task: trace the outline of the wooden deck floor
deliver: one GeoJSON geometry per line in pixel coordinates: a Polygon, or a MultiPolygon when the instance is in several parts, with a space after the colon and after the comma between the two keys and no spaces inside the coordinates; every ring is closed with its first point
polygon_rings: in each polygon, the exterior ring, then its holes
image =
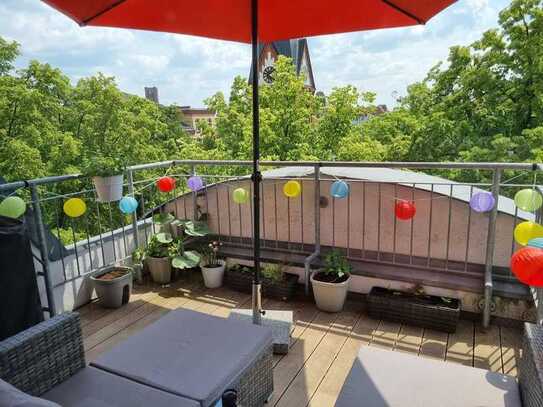
{"type": "MultiPolygon", "coordinates": [[[[463,320],[455,334],[447,334],[415,327],[370,319],[355,303],[349,303],[344,311],[338,314],[319,312],[312,303],[299,301],[290,303],[264,300],[265,309],[290,309],[294,311],[295,324],[289,353],[285,356],[274,356],[274,395],[270,406],[308,406],[320,407],[333,406],[342,385],[360,346],[374,346],[481,368],[517,376],[516,368],[520,353],[520,331],[516,329],[494,326],[484,334],[477,325],[463,320]]],[[[185,308],[226,318],[232,307],[250,308],[250,296],[224,288],[213,290],[204,289],[200,281],[180,281],[168,287],[146,286],[135,287],[130,303],[118,310],[106,310],[93,303],[80,309],[85,350],[88,362],[173,309],[185,308]]]]}

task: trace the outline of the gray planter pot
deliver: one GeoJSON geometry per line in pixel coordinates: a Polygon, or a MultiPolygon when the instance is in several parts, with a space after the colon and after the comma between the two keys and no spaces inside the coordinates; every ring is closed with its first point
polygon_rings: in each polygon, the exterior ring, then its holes
{"type": "Polygon", "coordinates": [[[171,279],[172,270],[171,265],[171,261],[169,257],[162,258],[148,257],[147,256],[146,261],[149,271],[154,282],[161,284],[165,284],[170,283],[171,279]]]}
{"type": "Polygon", "coordinates": [[[95,186],[98,199],[98,201],[103,202],[111,202],[118,201],[122,198],[123,192],[123,184],[124,178],[123,173],[119,175],[112,176],[106,177],[93,177],[93,181],[95,186]]]}
{"type": "Polygon", "coordinates": [[[209,267],[202,265],[200,267],[202,271],[205,286],[208,288],[218,288],[222,286],[225,268],[226,264],[224,260],[219,260],[220,266],[218,267],[209,267]]]}
{"type": "Polygon", "coordinates": [[[315,273],[311,275],[311,281],[317,308],[323,311],[330,312],[340,312],[343,308],[347,295],[351,276],[349,275],[347,280],[339,283],[322,282],[314,279],[315,273]]]}
{"type": "Polygon", "coordinates": [[[99,270],[91,275],[90,278],[96,291],[101,306],[108,308],[118,308],[127,303],[128,303],[132,289],[132,269],[128,267],[110,266],[99,270]],[[114,271],[120,271],[124,273],[123,275],[112,279],[100,279],[99,277],[114,271]]]}

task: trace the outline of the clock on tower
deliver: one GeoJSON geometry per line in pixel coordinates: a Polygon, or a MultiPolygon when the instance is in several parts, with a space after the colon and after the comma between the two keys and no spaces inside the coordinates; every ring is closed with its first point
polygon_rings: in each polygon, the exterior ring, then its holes
{"type": "MultiPolygon", "coordinates": [[[[258,61],[259,67],[259,83],[265,85],[269,85],[273,83],[275,74],[275,69],[274,64],[280,54],[291,59],[296,69],[297,75],[304,75],[306,87],[313,92],[315,91],[315,85],[309,53],[307,39],[295,39],[297,40],[280,41],[264,44],[259,46],[259,57],[258,61]]],[[[251,71],[249,82],[252,83],[252,69],[251,71]]]]}

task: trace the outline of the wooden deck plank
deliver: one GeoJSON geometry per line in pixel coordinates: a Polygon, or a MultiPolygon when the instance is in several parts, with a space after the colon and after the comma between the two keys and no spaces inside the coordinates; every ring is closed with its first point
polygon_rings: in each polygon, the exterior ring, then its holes
{"type": "Polygon", "coordinates": [[[366,346],[370,343],[373,332],[379,324],[378,320],[371,319],[364,314],[360,314],[360,317],[344,345],[339,351],[339,353],[316,391],[310,401],[309,406],[314,407],[330,407],[334,406],[342,386],[348,374],[361,346],[366,346]]]}
{"type": "Polygon", "coordinates": [[[394,348],[401,326],[399,323],[392,322],[381,320],[379,323],[378,327],[374,330],[370,344],[370,346],[374,346],[382,348],[391,350],[394,348]]]}
{"type": "Polygon", "coordinates": [[[451,362],[462,364],[468,366],[473,366],[473,362],[474,356],[473,352],[474,342],[474,324],[472,321],[460,320],[455,333],[449,334],[449,340],[448,342],[445,360],[451,362]]]}
{"type": "Polygon", "coordinates": [[[394,350],[407,353],[411,353],[417,355],[419,354],[422,343],[423,337],[423,328],[415,327],[403,324],[402,325],[399,333],[394,348],[394,350]]]}
{"type": "Polygon", "coordinates": [[[279,400],[275,405],[283,407],[295,407],[307,405],[335,359],[338,353],[348,338],[358,319],[358,314],[351,311],[343,311],[331,325],[329,330],[305,364],[279,400]]]}
{"type": "Polygon", "coordinates": [[[476,325],[475,330],[474,353],[474,366],[488,370],[502,373],[503,371],[500,344],[500,332],[499,327],[495,325],[491,325],[485,333],[481,328],[482,327],[476,325]]]}
{"type": "Polygon", "coordinates": [[[316,317],[300,336],[296,342],[290,349],[288,355],[280,360],[274,369],[274,393],[268,405],[274,405],[280,399],[282,395],[287,389],[291,382],[302,368],[307,360],[327,333],[330,326],[336,319],[338,315],[321,312],[320,311],[316,317]]]}
{"type": "Polygon", "coordinates": [[[419,355],[427,357],[436,359],[445,360],[446,350],[447,350],[448,334],[446,333],[433,330],[429,329],[424,329],[423,339],[420,350],[419,355]]]}
{"type": "Polygon", "coordinates": [[[503,368],[503,373],[515,377],[518,375],[517,368],[521,355],[522,343],[522,332],[519,328],[505,327],[500,327],[502,360],[503,368]]]}

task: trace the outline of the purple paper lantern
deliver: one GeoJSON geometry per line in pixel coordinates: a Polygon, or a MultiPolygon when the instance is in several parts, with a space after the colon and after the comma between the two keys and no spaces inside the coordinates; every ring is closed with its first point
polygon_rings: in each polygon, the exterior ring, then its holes
{"type": "Polygon", "coordinates": [[[201,177],[197,176],[192,176],[187,180],[187,184],[189,188],[193,191],[197,191],[201,189],[203,186],[203,181],[201,177]]]}
{"type": "Polygon", "coordinates": [[[474,194],[470,200],[470,207],[476,212],[482,213],[487,212],[493,209],[495,205],[495,198],[491,193],[487,192],[481,192],[474,194]]]}

